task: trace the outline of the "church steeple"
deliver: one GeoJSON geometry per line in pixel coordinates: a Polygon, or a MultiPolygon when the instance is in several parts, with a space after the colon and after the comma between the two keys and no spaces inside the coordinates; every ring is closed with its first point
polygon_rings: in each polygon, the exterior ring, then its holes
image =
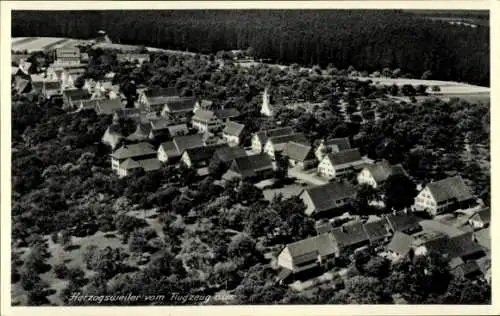
{"type": "Polygon", "coordinates": [[[263,93],[262,99],[261,114],[265,115],[266,116],[273,116],[273,113],[270,102],[270,96],[268,90],[268,88],[266,87],[263,93]]]}

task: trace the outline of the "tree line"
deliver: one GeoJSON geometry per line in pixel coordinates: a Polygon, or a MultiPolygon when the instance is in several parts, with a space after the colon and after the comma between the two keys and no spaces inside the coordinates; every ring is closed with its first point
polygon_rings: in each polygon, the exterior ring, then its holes
{"type": "Polygon", "coordinates": [[[388,67],[393,69],[398,68],[419,78],[425,71],[430,71],[435,79],[471,82],[482,85],[489,85],[489,27],[481,25],[474,29],[454,26],[442,21],[427,19],[423,16],[396,10],[372,11],[356,10],[176,10],[172,11],[59,11],[49,12],[21,11],[13,13],[12,26],[12,36],[55,36],[85,38],[94,38],[98,29],[104,29],[113,41],[128,44],[144,45],[212,54],[222,50],[245,49],[251,47],[255,57],[268,59],[272,61],[287,64],[317,65],[324,66],[331,64],[344,69],[353,66],[357,69],[375,71],[388,67]]]}

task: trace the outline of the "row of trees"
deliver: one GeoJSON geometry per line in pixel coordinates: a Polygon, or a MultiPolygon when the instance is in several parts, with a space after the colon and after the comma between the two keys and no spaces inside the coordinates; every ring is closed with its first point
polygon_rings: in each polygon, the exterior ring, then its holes
{"type": "Polygon", "coordinates": [[[192,10],[156,11],[93,11],[53,12],[49,15],[33,11],[17,11],[13,13],[12,36],[54,36],[84,38],[94,38],[98,29],[106,29],[111,39],[126,44],[144,45],[212,54],[222,50],[243,49],[251,48],[255,56],[289,64],[296,62],[305,65],[326,65],[331,62],[343,70],[352,65],[358,69],[371,72],[388,67],[394,69],[398,68],[419,78],[428,70],[438,79],[473,82],[489,86],[489,27],[483,24],[477,28],[458,28],[443,21],[433,20],[406,12],[391,10],[364,11],[360,10],[252,10],[192,10]]]}

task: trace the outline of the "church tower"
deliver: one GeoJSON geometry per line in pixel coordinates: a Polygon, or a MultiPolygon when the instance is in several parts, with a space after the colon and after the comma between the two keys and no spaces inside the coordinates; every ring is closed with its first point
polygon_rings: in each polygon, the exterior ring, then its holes
{"type": "Polygon", "coordinates": [[[270,117],[274,115],[270,102],[270,96],[268,90],[268,88],[265,88],[263,95],[262,102],[262,104],[260,113],[266,116],[270,117]]]}

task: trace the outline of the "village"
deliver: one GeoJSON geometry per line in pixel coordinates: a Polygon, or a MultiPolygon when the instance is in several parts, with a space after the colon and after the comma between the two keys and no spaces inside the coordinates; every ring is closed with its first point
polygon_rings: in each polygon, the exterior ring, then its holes
{"type": "MultiPolygon", "coordinates": [[[[374,255],[396,262],[407,256],[424,256],[431,252],[446,254],[452,273],[464,277],[481,277],[489,283],[491,278],[490,209],[474,194],[459,174],[416,186],[418,191],[412,206],[382,214],[359,215],[352,211],[352,202],[357,199],[359,186],[369,186],[378,192],[368,202],[379,210],[385,208],[384,186],[394,178],[412,178],[401,164],[392,164],[386,160],[376,161],[360,154],[359,149],[351,146],[350,138],[315,139],[312,143],[303,133],[296,131],[293,122],[281,121],[277,123],[278,127],[249,132],[248,127],[237,121],[241,114],[236,108],[221,107],[213,101],[192,96],[183,96],[175,87],[157,88],[136,86],[137,96],[132,107],[118,85],[113,84],[114,73],[108,73],[103,80],[81,79],[86,70],[89,56],[74,45],[55,49],[54,63],[38,74],[30,74],[31,64],[24,58],[17,58],[18,66],[12,68],[12,91],[19,95],[35,92],[54,102],[59,102],[66,112],[93,110],[99,115],[113,115],[113,122],[102,136],[102,142],[111,148],[109,167],[120,179],[137,173],[159,170],[167,165],[194,169],[200,179],[219,172],[221,185],[227,182],[248,182],[263,190],[265,198],[270,201],[279,193],[286,198],[296,196],[305,204],[305,215],[315,220],[316,235],[271,250],[265,255],[275,272],[276,282],[303,293],[355,272],[355,264],[340,264],[349,257],[352,262],[368,249],[373,249],[374,255]],[[120,123],[124,120],[132,120],[137,128],[127,136],[120,133],[120,123]],[[250,145],[244,143],[243,138],[250,138],[250,145]]],[[[266,88],[261,93],[260,115],[269,121],[273,121],[279,108],[301,108],[311,112],[324,105],[293,100],[282,104],[273,104],[271,92],[266,88]]],[[[150,61],[150,54],[124,52],[117,55],[117,61],[140,65],[150,61]]]]}

